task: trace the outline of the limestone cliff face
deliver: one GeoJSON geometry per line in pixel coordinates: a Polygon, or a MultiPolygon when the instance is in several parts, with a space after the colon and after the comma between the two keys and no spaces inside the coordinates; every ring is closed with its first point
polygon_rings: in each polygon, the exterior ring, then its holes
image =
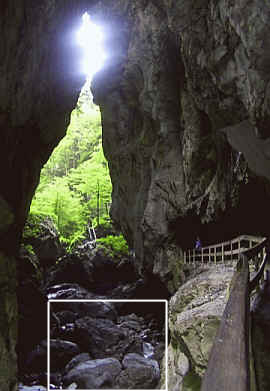
{"type": "Polygon", "coordinates": [[[154,1],[114,1],[114,9],[125,21],[126,25],[119,19],[120,36],[115,39],[114,44],[118,49],[112,66],[102,72],[94,79],[93,90],[96,101],[101,107],[103,126],[104,150],[109,162],[113,186],[112,216],[125,233],[131,246],[135,248],[139,268],[153,271],[173,290],[172,277],[176,270],[175,259],[181,259],[180,248],[192,246],[196,235],[200,235],[205,243],[218,241],[244,232],[269,234],[267,205],[269,198],[270,165],[269,160],[269,62],[269,9],[265,2],[257,0],[232,2],[223,0],[154,1]]]}

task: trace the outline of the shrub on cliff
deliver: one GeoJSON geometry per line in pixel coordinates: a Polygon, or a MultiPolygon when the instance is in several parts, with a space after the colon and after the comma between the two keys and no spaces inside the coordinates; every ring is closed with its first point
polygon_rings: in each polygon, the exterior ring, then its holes
{"type": "Polygon", "coordinates": [[[129,251],[127,242],[126,241],[123,236],[124,235],[113,236],[115,235],[109,235],[106,237],[97,239],[97,246],[104,249],[105,253],[109,256],[113,258],[122,258],[123,256],[127,256],[129,251]]]}

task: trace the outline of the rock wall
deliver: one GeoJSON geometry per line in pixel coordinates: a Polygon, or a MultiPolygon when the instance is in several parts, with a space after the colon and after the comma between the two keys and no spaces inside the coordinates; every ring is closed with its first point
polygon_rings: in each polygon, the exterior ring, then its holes
{"type": "Polygon", "coordinates": [[[220,321],[226,304],[228,287],[232,277],[233,272],[231,268],[227,266],[222,265],[203,270],[195,270],[193,276],[184,284],[179,289],[171,299],[169,305],[169,325],[171,338],[168,350],[168,389],[171,391],[199,391],[200,389],[202,378],[206,369],[209,356],[220,321]]]}
{"type": "Polygon", "coordinates": [[[16,293],[16,265],[15,261],[22,229],[35,188],[38,183],[40,170],[54,148],[64,135],[69,121],[69,116],[76,103],[82,85],[84,81],[82,75],[78,73],[80,54],[73,38],[74,30],[79,24],[82,11],[86,7],[82,3],[70,0],[64,2],[50,1],[3,0],[0,6],[0,125],[1,131],[0,154],[0,302],[1,311],[0,320],[0,389],[4,391],[16,390],[16,355],[15,350],[17,326],[16,293]]]}
{"type": "MultiPolygon", "coordinates": [[[[179,259],[179,248],[192,247],[198,234],[204,243],[222,241],[242,233],[269,234],[267,205],[269,201],[269,75],[269,9],[263,0],[243,0],[236,3],[228,1],[189,0],[173,1],[169,0],[145,1],[114,1],[114,13],[120,15],[117,28],[121,33],[112,39],[117,50],[115,54],[114,63],[94,78],[93,91],[96,102],[101,106],[104,150],[109,163],[113,186],[112,217],[121,227],[138,257],[138,268],[156,273],[174,291],[172,279],[176,266],[172,259],[179,259]],[[248,215],[256,203],[256,213],[248,215]],[[168,245],[175,248],[175,252],[168,251],[168,245]]],[[[99,16],[105,11],[100,5],[99,16]]]]}

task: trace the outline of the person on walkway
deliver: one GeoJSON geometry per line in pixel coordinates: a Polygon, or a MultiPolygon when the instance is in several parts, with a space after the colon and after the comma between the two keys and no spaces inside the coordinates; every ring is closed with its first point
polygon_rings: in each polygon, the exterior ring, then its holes
{"type": "Polygon", "coordinates": [[[195,246],[195,250],[200,250],[202,246],[201,243],[201,241],[199,237],[196,238],[195,246]]]}

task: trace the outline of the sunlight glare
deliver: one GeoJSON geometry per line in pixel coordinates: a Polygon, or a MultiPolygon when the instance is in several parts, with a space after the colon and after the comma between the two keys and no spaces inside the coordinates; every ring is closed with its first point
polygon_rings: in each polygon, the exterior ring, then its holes
{"type": "Polygon", "coordinates": [[[86,74],[89,79],[91,79],[95,73],[103,67],[106,57],[103,46],[103,42],[104,38],[102,30],[100,26],[96,25],[91,21],[88,13],[85,13],[82,18],[83,20],[81,28],[77,31],[77,41],[82,48],[83,48],[84,56],[82,63],[82,72],[86,74]]]}

